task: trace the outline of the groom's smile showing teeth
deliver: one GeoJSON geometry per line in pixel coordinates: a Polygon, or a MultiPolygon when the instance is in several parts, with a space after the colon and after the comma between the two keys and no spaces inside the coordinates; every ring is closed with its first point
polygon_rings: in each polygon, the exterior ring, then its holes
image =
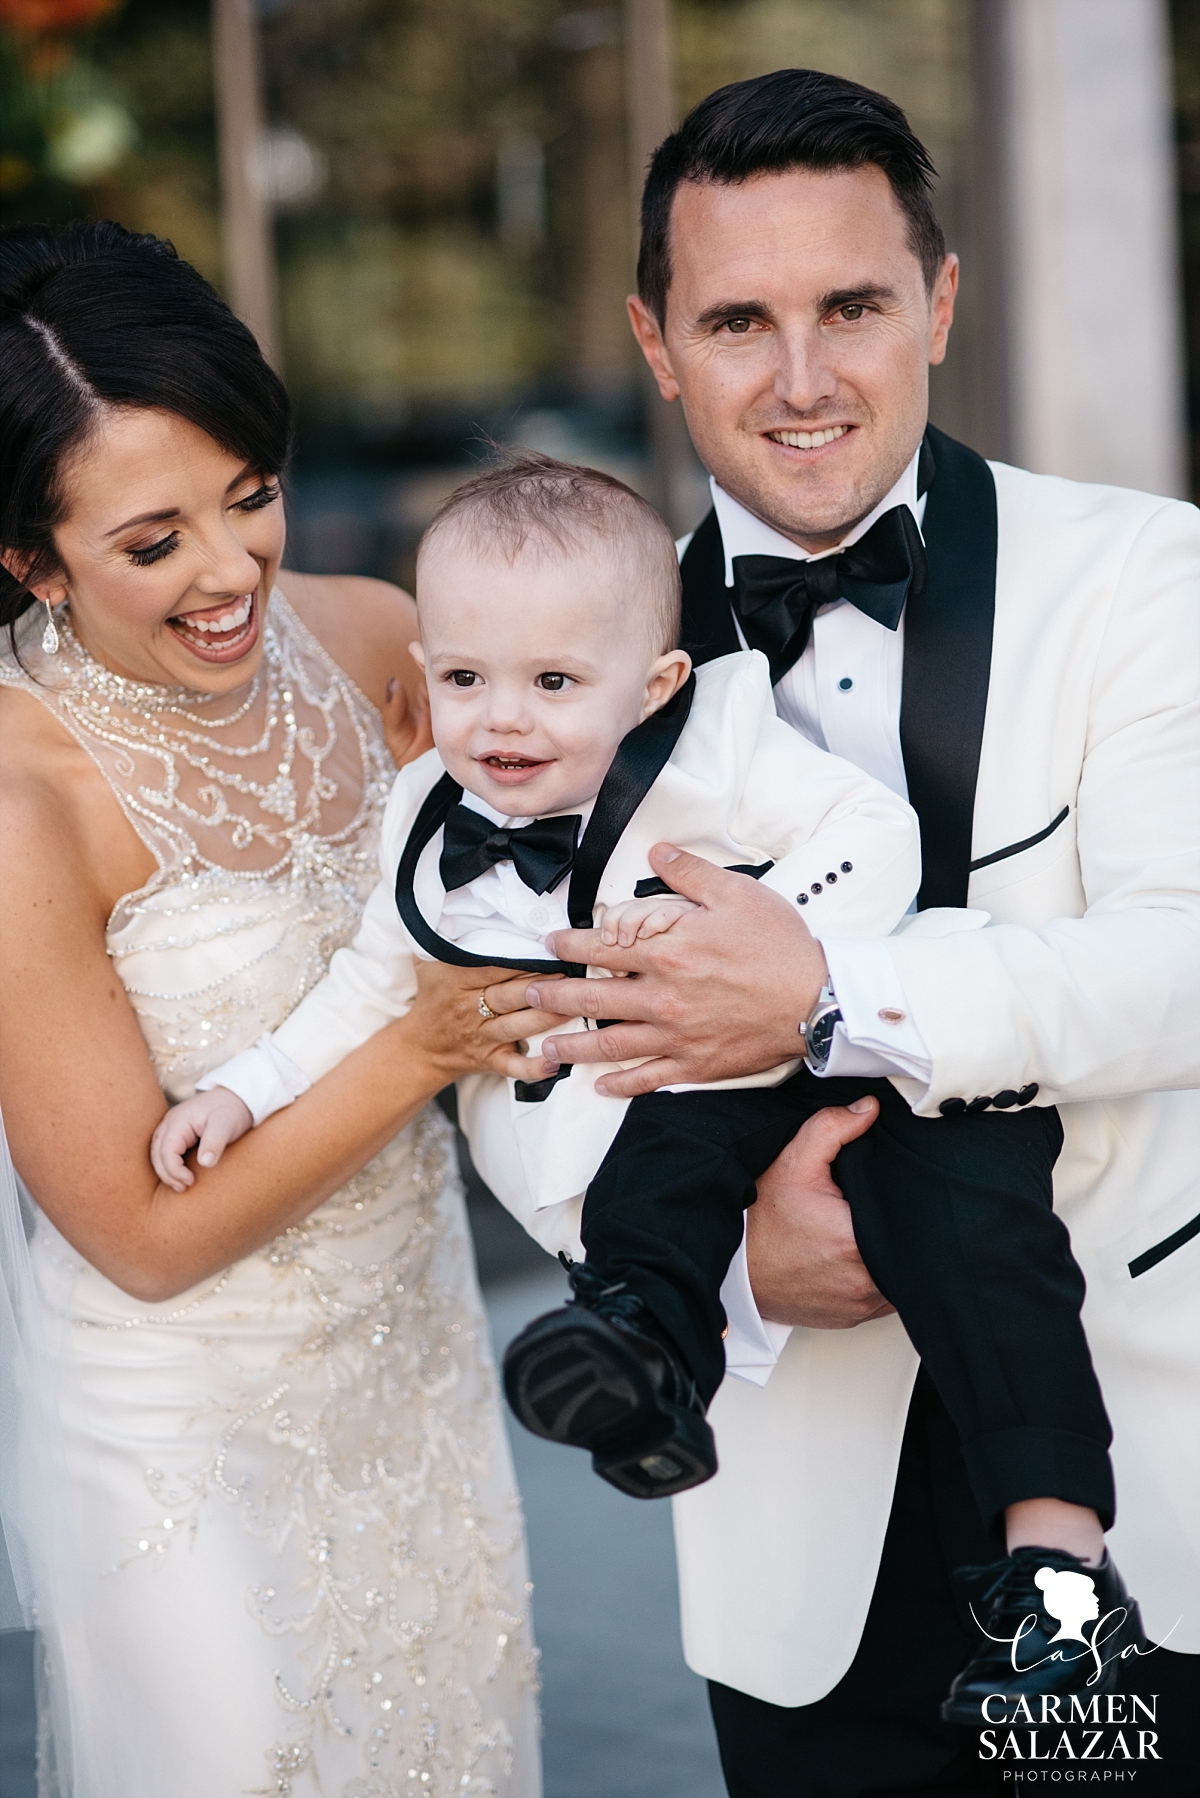
{"type": "Polygon", "coordinates": [[[199,658],[212,662],[234,660],[246,652],[256,639],[258,631],[258,610],[252,593],[225,600],[211,607],[184,612],[170,618],[168,624],[177,637],[199,658]]]}
{"type": "Polygon", "coordinates": [[[787,447],[805,450],[821,448],[845,435],[850,427],[846,425],[835,425],[809,431],[780,429],[767,432],[767,437],[772,441],[787,447]]]}

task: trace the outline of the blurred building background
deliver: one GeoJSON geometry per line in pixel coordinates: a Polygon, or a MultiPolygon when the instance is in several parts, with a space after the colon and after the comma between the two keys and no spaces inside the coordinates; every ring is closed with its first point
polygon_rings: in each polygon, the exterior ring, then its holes
{"type": "Polygon", "coordinates": [[[310,569],[371,572],[409,580],[415,542],[435,503],[491,438],[587,458],[632,479],[686,529],[704,510],[703,478],[673,415],[648,392],[623,315],[634,264],[633,194],[648,149],[683,110],[720,83],[784,65],[815,66],[847,74],[896,96],[933,152],[947,237],[964,258],[963,301],[948,363],[934,375],[935,420],[981,449],[1049,471],[1182,493],[1199,478],[1185,457],[1185,316],[1190,325],[1193,445],[1200,416],[1200,2],[1167,0],[626,0],[618,6],[537,0],[0,0],[0,205],[5,221],[98,214],[165,235],[233,298],[283,366],[299,411],[299,452],[293,489],[293,559],[310,569]],[[257,231],[268,266],[245,255],[257,231]]]}
{"type": "MultiPolygon", "coordinates": [[[[0,0],[0,221],[106,216],[167,237],[229,296],[286,375],[299,415],[289,560],[311,571],[372,573],[410,583],[416,540],[437,503],[492,442],[517,442],[601,464],[644,490],[682,531],[707,509],[705,482],[677,415],[649,389],[624,318],[635,260],[634,201],[648,152],[690,105],[719,84],[788,65],[831,69],[886,91],[903,105],[938,166],[940,215],[963,262],[962,304],[946,366],[933,374],[934,421],[982,450],[1050,473],[1200,494],[1200,0],[440,0],[0,0]]],[[[526,1437],[514,1442],[527,1505],[545,1670],[547,1798],[716,1798],[721,1789],[702,1688],[681,1663],[666,1508],[627,1505],[572,1458],[526,1437]]],[[[500,1340],[555,1300],[562,1277],[478,1188],[471,1211],[489,1305],[500,1340]]],[[[0,1636],[0,1798],[27,1798],[33,1791],[29,1641],[0,1636]]]]}

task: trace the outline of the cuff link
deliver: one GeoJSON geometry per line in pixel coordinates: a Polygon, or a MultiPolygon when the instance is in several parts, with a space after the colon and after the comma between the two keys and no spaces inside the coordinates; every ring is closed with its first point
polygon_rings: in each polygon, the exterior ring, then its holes
{"type": "Polygon", "coordinates": [[[905,1021],[907,1015],[904,1011],[889,1007],[880,1009],[877,1014],[880,1020],[895,1027],[905,1021]]]}

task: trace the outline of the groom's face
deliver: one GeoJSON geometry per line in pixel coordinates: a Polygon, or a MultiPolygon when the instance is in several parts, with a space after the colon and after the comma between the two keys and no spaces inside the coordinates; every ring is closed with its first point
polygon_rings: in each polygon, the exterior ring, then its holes
{"type": "Polygon", "coordinates": [[[824,174],[798,168],[732,185],[684,183],[674,197],[670,233],[671,280],[663,329],[636,299],[629,304],[634,328],[666,398],[680,396],[700,459],[728,493],[781,532],[810,549],[828,548],[885,496],[917,450],[927,418],[928,366],[944,358],[957,283],[957,259],[947,257],[931,295],[908,237],[907,222],[881,169],[871,166],[824,174]]]}

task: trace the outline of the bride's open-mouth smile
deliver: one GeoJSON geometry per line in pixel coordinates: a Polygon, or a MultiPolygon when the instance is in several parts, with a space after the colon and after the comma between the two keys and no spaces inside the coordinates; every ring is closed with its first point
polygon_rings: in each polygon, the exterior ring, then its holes
{"type": "Polygon", "coordinates": [[[198,659],[210,664],[223,664],[237,661],[253,647],[258,638],[260,608],[257,590],[251,593],[238,595],[207,608],[190,610],[168,618],[167,624],[178,639],[198,659]]]}

